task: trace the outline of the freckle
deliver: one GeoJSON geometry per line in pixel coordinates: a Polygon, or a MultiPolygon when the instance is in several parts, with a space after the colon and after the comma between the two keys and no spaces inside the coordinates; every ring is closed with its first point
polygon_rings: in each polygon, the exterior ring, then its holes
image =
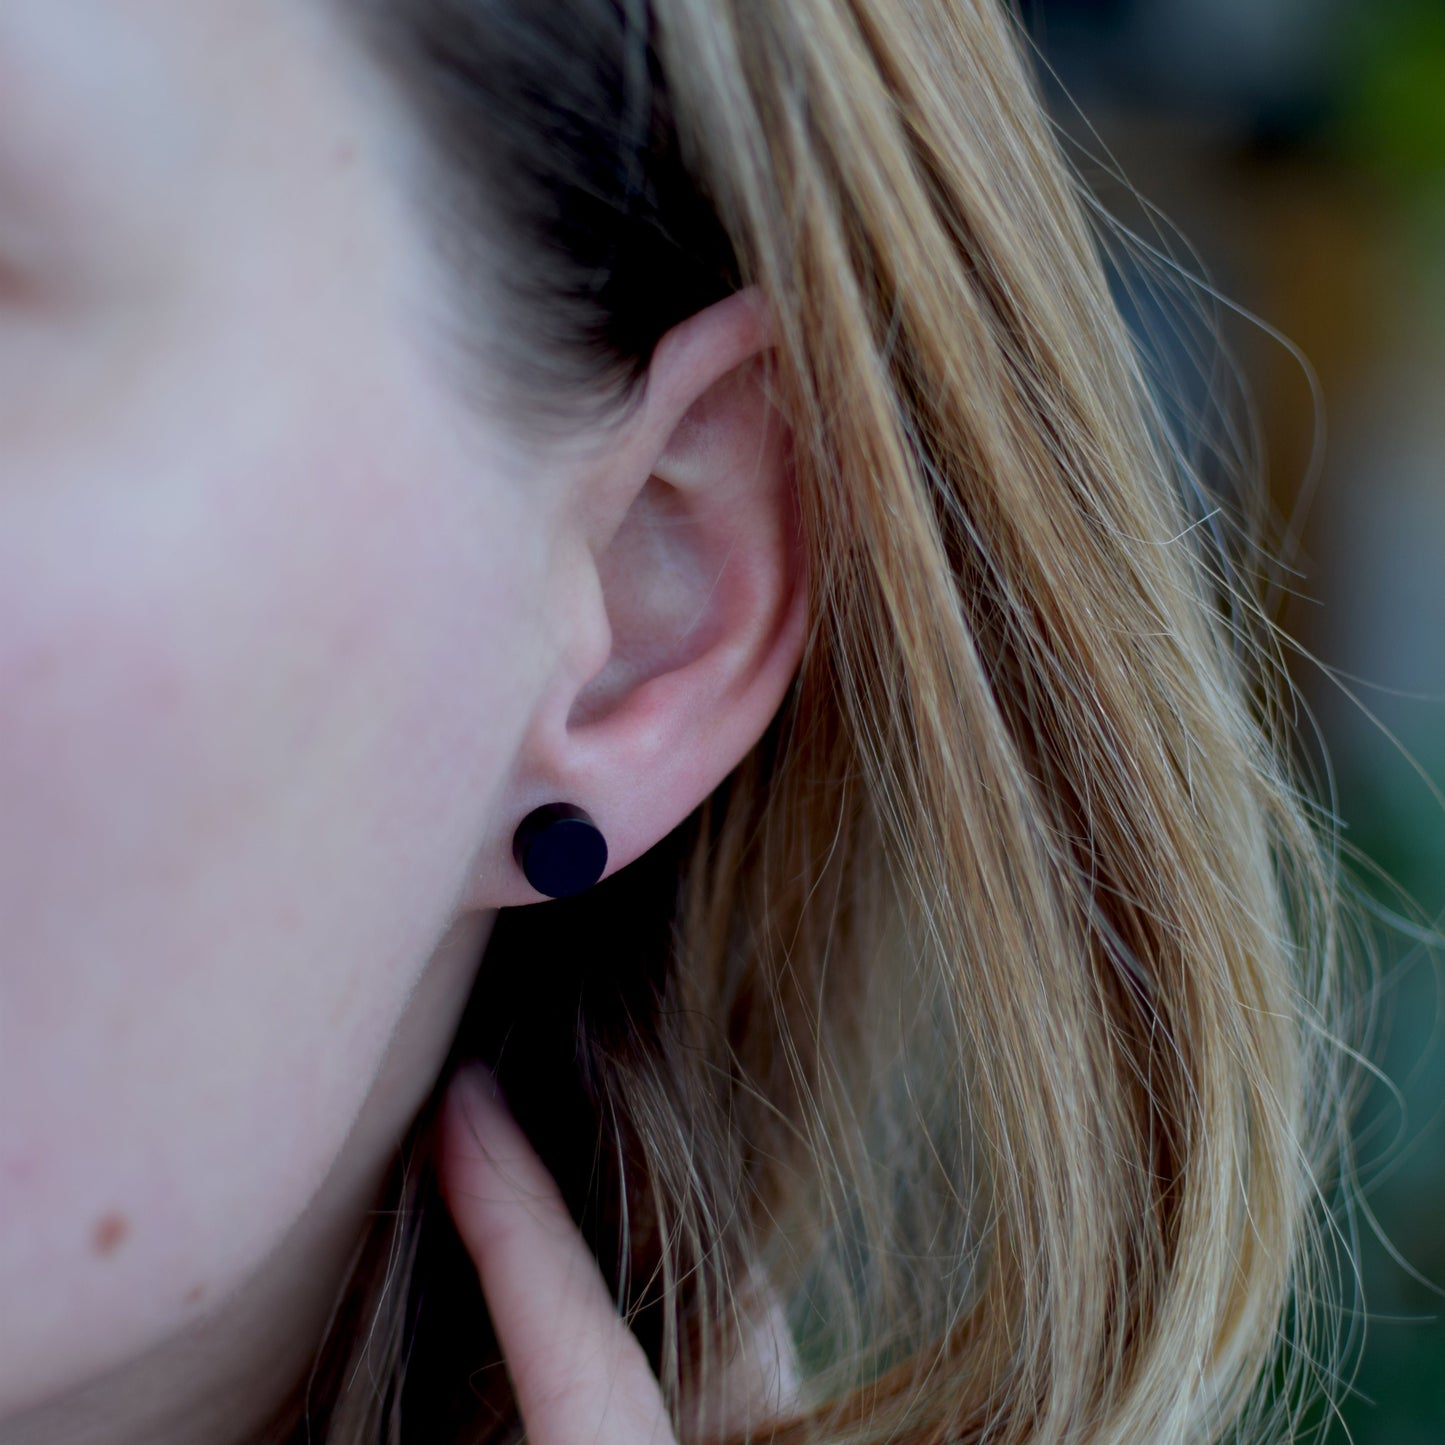
{"type": "Polygon", "coordinates": [[[96,1224],[93,1233],[93,1248],[98,1255],[105,1256],[111,1255],[124,1242],[130,1231],[130,1222],[123,1214],[112,1212],[103,1216],[96,1224]]]}
{"type": "Polygon", "coordinates": [[[356,144],[350,140],[338,145],[333,153],[333,158],[337,169],[342,170],[348,169],[355,161],[357,152],[356,144]]]}
{"type": "Polygon", "coordinates": [[[206,1292],[206,1288],[204,1284],[197,1284],[187,1291],[185,1298],[185,1302],[192,1305],[197,1304],[204,1298],[206,1292]]]}
{"type": "Polygon", "coordinates": [[[283,903],[278,910],[277,919],[281,928],[288,933],[294,932],[300,927],[301,919],[301,913],[299,907],[293,903],[283,903]]]}

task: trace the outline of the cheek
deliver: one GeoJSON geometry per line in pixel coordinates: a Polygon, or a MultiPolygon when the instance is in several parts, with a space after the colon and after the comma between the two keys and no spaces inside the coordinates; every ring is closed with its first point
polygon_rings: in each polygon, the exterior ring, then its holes
{"type": "Polygon", "coordinates": [[[289,443],[286,455],[255,455],[223,476],[112,466],[106,495],[80,504],[63,479],[11,507],[0,530],[0,919],[0,1098],[9,1101],[0,1145],[0,1280],[29,1336],[153,1310],[159,1328],[200,1273],[220,1287],[252,1265],[303,1207],[354,1118],[406,997],[465,884],[467,864],[524,726],[538,652],[518,604],[535,584],[525,514],[509,484],[448,474],[448,462],[404,441],[370,436],[289,443]]]}

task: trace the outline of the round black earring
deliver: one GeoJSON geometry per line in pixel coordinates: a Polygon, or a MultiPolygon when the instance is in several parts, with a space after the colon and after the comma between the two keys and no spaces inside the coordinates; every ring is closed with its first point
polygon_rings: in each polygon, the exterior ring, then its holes
{"type": "Polygon", "coordinates": [[[513,856],[534,890],[549,897],[560,898],[582,892],[597,882],[605,869],[608,853],[605,839],[589,815],[581,808],[569,803],[558,802],[541,806],[528,814],[517,828],[513,842],[513,856]]]}

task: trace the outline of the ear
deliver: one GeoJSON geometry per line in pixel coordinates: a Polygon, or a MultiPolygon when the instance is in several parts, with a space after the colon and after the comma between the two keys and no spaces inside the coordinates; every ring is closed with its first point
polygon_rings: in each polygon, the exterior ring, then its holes
{"type": "MultiPolygon", "coordinates": [[[[608,874],[634,860],[666,835],[709,795],[757,742],[780,706],[801,660],[806,620],[806,592],[792,471],[790,434],[765,385],[770,333],[760,298],[751,290],[731,296],[675,326],[656,347],[639,408],[612,439],[606,457],[580,474],[580,492],[562,525],[577,532],[581,545],[564,549],[592,574],[567,594],[563,659],[518,756],[506,827],[547,801],[574,802],[589,811],[608,841],[608,874]]],[[[488,901],[501,905],[536,901],[538,896],[512,864],[488,901]]],[[[510,866],[510,835],[500,840],[510,866]]]]}

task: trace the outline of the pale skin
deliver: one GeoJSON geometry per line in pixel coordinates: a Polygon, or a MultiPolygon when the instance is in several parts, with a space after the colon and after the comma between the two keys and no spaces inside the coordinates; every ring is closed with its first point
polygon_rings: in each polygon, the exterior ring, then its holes
{"type": "MultiPolygon", "coordinates": [[[[293,0],[0,0],[0,970],[0,1443],[222,1445],[256,1440],[305,1370],[398,1140],[435,1082],[498,909],[537,901],[510,856],[511,831],[540,802],[575,800],[604,827],[614,871],[666,836],[745,756],[780,705],[802,654],[806,591],[795,537],[787,431],[759,381],[769,325],[755,295],[739,294],[681,323],[658,346],[642,404],[621,428],[542,443],[516,434],[483,375],[458,386],[436,322],[449,297],[401,182],[417,141],[329,7],[293,0]]],[[[447,1200],[480,1273],[527,1424],[538,1445],[670,1438],[654,1382],[526,1143],[484,1093],[452,1096],[445,1114],[447,1200]]]]}

